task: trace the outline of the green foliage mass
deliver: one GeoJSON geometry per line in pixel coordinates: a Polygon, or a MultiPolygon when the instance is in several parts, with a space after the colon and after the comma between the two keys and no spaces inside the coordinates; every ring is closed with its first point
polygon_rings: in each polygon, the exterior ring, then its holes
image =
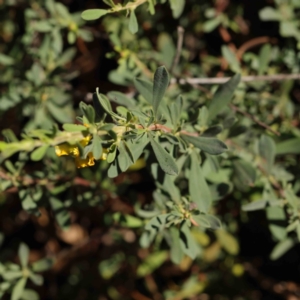
{"type": "MultiPolygon", "coordinates": [[[[45,299],[51,275],[64,269],[64,263],[68,264],[68,280],[59,286],[53,298],[74,299],[74,291],[85,289],[84,299],[139,299],[139,287],[130,291],[131,296],[122,290],[119,279],[132,272],[131,285],[142,280],[151,299],[191,299],[205,292],[215,294],[211,290],[225,274],[230,274],[231,284],[245,272],[239,254],[239,229],[259,210],[264,210],[267,229],[274,246],[268,257],[275,261],[300,242],[299,192],[300,188],[298,160],[300,152],[299,107],[299,91],[292,80],[268,81],[274,75],[285,72],[289,74],[299,73],[300,51],[299,1],[274,1],[274,6],[265,5],[258,13],[262,22],[279,22],[280,45],[272,39],[252,40],[237,49],[229,43],[237,35],[247,35],[250,26],[243,18],[243,4],[231,4],[220,9],[217,3],[179,0],[160,1],[152,0],[121,1],[103,0],[103,5],[74,13],[61,2],[52,0],[42,1],[33,0],[25,4],[18,1],[0,1],[0,94],[0,112],[2,131],[0,143],[0,205],[4,212],[9,211],[12,194],[19,205],[15,223],[32,222],[36,227],[35,239],[45,248],[37,253],[26,244],[27,237],[16,237],[16,245],[12,243],[9,223],[3,225],[0,234],[0,299],[6,294],[13,300],[45,299]],[[83,68],[74,67],[74,61],[90,60],[95,54],[92,49],[100,37],[111,45],[104,54],[107,60],[115,61],[115,69],[109,71],[108,78],[112,85],[95,87],[82,101],[74,101],[77,78],[82,81],[83,68]],[[166,279],[173,283],[157,287],[153,275],[170,266],[181,273],[180,283],[170,276],[166,279]],[[105,283],[97,295],[90,294],[91,279],[83,274],[93,268],[90,264],[97,264],[96,274],[105,283]],[[223,41],[219,47],[219,57],[207,50],[204,35],[219,33],[223,41]],[[85,261],[71,261],[77,251],[94,243],[103,247],[85,261]],[[48,241],[43,237],[45,224],[54,237],[48,241]],[[195,82],[211,78],[208,87],[195,82]],[[228,78],[216,85],[217,74],[228,78]],[[142,192],[134,188],[136,181],[139,186],[148,185],[142,192]],[[256,82],[248,76],[262,76],[256,82]],[[57,240],[74,246],[69,248],[57,240]],[[255,52],[251,45],[260,47],[255,52]],[[18,14],[22,15],[22,23],[18,19],[18,14]],[[17,116],[10,120],[10,114],[17,116]],[[38,272],[45,272],[45,278],[38,272]]],[[[234,291],[242,299],[250,299],[239,291],[234,291]]],[[[224,296],[231,300],[232,291],[224,296]]]]}

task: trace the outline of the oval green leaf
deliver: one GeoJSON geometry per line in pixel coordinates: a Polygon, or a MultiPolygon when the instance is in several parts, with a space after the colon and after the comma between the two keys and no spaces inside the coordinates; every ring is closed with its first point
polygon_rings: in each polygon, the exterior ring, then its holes
{"type": "Polygon", "coordinates": [[[161,65],[156,71],[154,75],[153,93],[152,106],[153,104],[154,115],[156,116],[159,105],[162,99],[169,84],[169,75],[165,67],[161,65]]]}
{"type": "Polygon", "coordinates": [[[170,175],[177,175],[178,173],[178,168],[176,163],[173,157],[153,138],[150,133],[150,135],[149,136],[152,148],[160,166],[162,170],[166,173],[170,175]]]}
{"type": "Polygon", "coordinates": [[[83,11],[81,15],[82,19],[86,20],[87,21],[99,19],[101,17],[107,14],[108,12],[108,10],[100,9],[91,9],[83,11]]]}
{"type": "Polygon", "coordinates": [[[132,10],[130,15],[129,24],[129,31],[133,34],[137,33],[138,31],[138,24],[135,12],[136,11],[132,10]]]}
{"type": "Polygon", "coordinates": [[[187,142],[192,144],[199,149],[212,155],[218,155],[224,152],[228,149],[226,145],[223,142],[216,138],[200,137],[196,137],[182,134],[181,137],[187,142]]]}
{"type": "Polygon", "coordinates": [[[31,160],[35,161],[39,161],[43,158],[46,153],[46,152],[49,147],[49,145],[44,145],[36,149],[32,152],[30,156],[31,160]]]}

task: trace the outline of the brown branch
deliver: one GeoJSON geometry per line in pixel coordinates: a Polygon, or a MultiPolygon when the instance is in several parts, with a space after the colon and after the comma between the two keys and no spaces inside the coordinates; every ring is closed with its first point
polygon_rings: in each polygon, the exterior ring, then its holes
{"type": "MultiPolygon", "coordinates": [[[[249,76],[245,76],[241,77],[241,82],[265,81],[274,81],[295,80],[300,80],[300,74],[274,74],[276,75],[249,76]]],[[[227,82],[230,78],[231,77],[215,77],[213,78],[189,78],[181,79],[177,80],[176,78],[172,78],[171,80],[171,84],[173,84],[177,83],[181,85],[186,84],[193,84],[191,85],[200,84],[223,84],[227,82]]]]}
{"type": "Polygon", "coordinates": [[[269,126],[263,122],[261,121],[256,117],[242,110],[236,106],[232,104],[230,104],[230,106],[234,111],[239,113],[245,116],[250,119],[256,123],[260,126],[266,129],[274,134],[278,136],[280,136],[280,134],[279,132],[274,130],[269,126]]]}
{"type": "Polygon", "coordinates": [[[269,42],[271,43],[275,43],[277,40],[278,39],[271,38],[267,36],[261,36],[263,37],[258,37],[250,40],[246,42],[238,49],[236,54],[237,54],[238,59],[240,60],[245,52],[251,48],[255,47],[261,44],[265,44],[269,42]]]}

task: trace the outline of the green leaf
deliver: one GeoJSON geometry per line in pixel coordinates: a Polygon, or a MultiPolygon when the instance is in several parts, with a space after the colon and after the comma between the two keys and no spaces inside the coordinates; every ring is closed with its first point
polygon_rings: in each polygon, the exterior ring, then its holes
{"type": "Polygon", "coordinates": [[[270,259],[272,260],[276,260],[279,258],[293,247],[295,243],[294,243],[293,239],[289,238],[287,238],[281,241],[275,246],[270,255],[270,259]]]}
{"type": "Polygon", "coordinates": [[[114,0],[103,0],[103,2],[109,6],[114,7],[115,5],[113,1],[114,0]]]}
{"type": "Polygon", "coordinates": [[[149,142],[149,139],[147,134],[143,134],[139,139],[130,140],[126,143],[129,148],[133,158],[133,163],[134,163],[139,159],[143,152],[143,151],[149,142]]]}
{"type": "Polygon", "coordinates": [[[227,147],[223,142],[216,138],[200,137],[202,136],[197,137],[181,134],[181,137],[187,142],[192,144],[199,149],[212,155],[218,155],[222,153],[227,150],[227,147]]]}
{"type": "Polygon", "coordinates": [[[155,6],[156,2],[153,2],[157,0],[149,0],[148,3],[149,4],[148,9],[151,15],[154,15],[155,13],[155,6]]]}
{"type": "Polygon", "coordinates": [[[110,147],[111,148],[110,151],[107,156],[107,161],[108,163],[112,163],[115,159],[117,151],[117,148],[115,144],[110,147]]]}
{"type": "Polygon", "coordinates": [[[211,205],[212,199],[210,191],[207,183],[203,175],[202,169],[196,152],[194,150],[191,155],[191,166],[189,180],[189,191],[191,196],[191,200],[196,203],[199,210],[203,212],[207,212],[209,209],[211,205]]]}
{"type": "Polygon", "coordinates": [[[106,280],[110,279],[120,270],[122,263],[125,259],[125,255],[122,253],[117,253],[109,257],[109,259],[103,260],[99,263],[98,269],[101,276],[106,280]]]}
{"type": "Polygon", "coordinates": [[[21,243],[18,250],[18,254],[20,261],[21,265],[23,268],[27,267],[29,255],[29,249],[27,245],[23,243],[21,243]]]}
{"type": "Polygon", "coordinates": [[[140,243],[141,247],[146,248],[148,248],[157,234],[162,230],[163,230],[165,226],[166,220],[170,214],[163,214],[161,215],[153,217],[150,221],[149,220],[145,227],[145,231],[143,233],[140,239],[140,243]]]}
{"type": "Polygon", "coordinates": [[[198,246],[193,237],[188,226],[186,221],[184,221],[181,226],[180,229],[180,246],[183,252],[187,255],[192,259],[195,259],[196,257],[200,252],[199,246],[198,246]]]}
{"type": "Polygon", "coordinates": [[[122,93],[121,92],[113,91],[111,93],[110,91],[107,95],[111,100],[112,101],[120,105],[130,108],[136,108],[136,103],[134,99],[128,97],[122,93]]]}
{"type": "Polygon", "coordinates": [[[257,210],[264,209],[267,207],[272,206],[279,206],[283,203],[282,202],[281,200],[258,200],[242,206],[242,210],[245,211],[253,211],[257,210]]]}
{"type": "Polygon", "coordinates": [[[266,167],[265,169],[270,173],[274,163],[275,158],[276,146],[272,138],[266,135],[262,135],[259,141],[258,148],[259,146],[259,153],[262,158],[263,158],[266,165],[266,167]]]}
{"type": "Polygon", "coordinates": [[[96,134],[93,135],[92,149],[93,155],[95,159],[99,159],[101,156],[103,151],[100,137],[96,134]]]}
{"type": "Polygon", "coordinates": [[[181,112],[182,112],[183,102],[182,96],[181,95],[177,97],[176,101],[169,106],[167,106],[170,112],[170,115],[172,123],[174,127],[177,127],[180,120],[181,112]]]}
{"type": "Polygon", "coordinates": [[[9,65],[13,65],[15,62],[15,60],[11,57],[2,53],[0,53],[0,65],[9,66],[9,65]]]}
{"type": "Polygon", "coordinates": [[[133,34],[137,33],[138,31],[138,24],[135,12],[134,10],[131,10],[129,22],[129,31],[133,34]]]}
{"type": "Polygon", "coordinates": [[[276,241],[280,241],[284,239],[287,235],[287,232],[285,227],[276,225],[277,224],[269,224],[269,228],[271,232],[272,236],[276,241]]]}
{"type": "Polygon", "coordinates": [[[113,113],[112,112],[112,108],[110,102],[106,96],[102,94],[99,93],[99,89],[97,87],[96,92],[97,96],[100,103],[104,110],[109,114],[113,113]]]}
{"type": "Polygon", "coordinates": [[[110,12],[108,10],[100,9],[89,9],[84,11],[83,11],[81,15],[82,18],[87,21],[99,19],[101,17],[105,15],[110,12]]]}
{"type": "Polygon", "coordinates": [[[234,72],[241,72],[241,69],[239,60],[238,60],[236,55],[228,46],[224,45],[221,48],[222,54],[223,56],[229,64],[230,69],[234,72]]]}
{"type": "Polygon", "coordinates": [[[242,160],[238,160],[233,163],[235,174],[236,172],[236,176],[241,184],[246,185],[253,186],[254,183],[256,179],[256,171],[251,164],[247,162],[242,160]]]}
{"type": "Polygon", "coordinates": [[[218,240],[223,248],[230,254],[233,255],[237,255],[239,252],[239,246],[238,242],[235,237],[230,234],[229,232],[222,230],[218,230],[215,232],[218,239],[218,240]]]}
{"type": "Polygon", "coordinates": [[[22,277],[23,274],[21,270],[16,271],[14,270],[10,271],[9,269],[8,271],[6,270],[2,275],[3,279],[7,281],[9,281],[17,279],[21,277],[22,277]]]}
{"type": "Polygon", "coordinates": [[[52,267],[54,263],[54,259],[50,258],[44,258],[42,259],[37,261],[32,264],[32,270],[36,272],[42,272],[48,270],[52,267]]]}
{"type": "Polygon", "coordinates": [[[80,132],[88,130],[86,129],[88,128],[82,125],[76,124],[63,124],[63,126],[62,126],[65,131],[72,132],[80,132]]]}
{"type": "Polygon", "coordinates": [[[28,189],[23,189],[19,191],[19,196],[21,201],[22,207],[24,210],[29,211],[33,211],[37,208],[37,204],[33,200],[28,189]]]}
{"type": "Polygon", "coordinates": [[[144,225],[144,222],[140,219],[136,217],[126,214],[122,214],[118,212],[113,214],[113,219],[117,222],[122,226],[130,228],[138,228],[144,225]]]}
{"type": "Polygon", "coordinates": [[[199,214],[197,215],[192,215],[192,219],[198,224],[200,228],[210,228],[214,230],[222,228],[222,226],[221,221],[217,218],[211,215],[199,214]]]}
{"type": "Polygon", "coordinates": [[[66,123],[66,122],[70,123],[73,121],[73,117],[71,112],[68,111],[68,107],[61,108],[52,102],[51,101],[47,101],[46,104],[46,106],[52,117],[56,120],[61,123],[66,123]]]}
{"type": "Polygon", "coordinates": [[[210,127],[203,132],[201,136],[204,137],[213,137],[217,135],[222,132],[223,128],[221,125],[217,125],[210,127]]]}
{"type": "Polygon", "coordinates": [[[183,252],[181,247],[180,246],[180,237],[178,228],[174,227],[170,227],[170,233],[172,241],[171,240],[170,251],[170,257],[172,262],[176,264],[179,264],[182,260],[184,256],[184,252],[183,252]]]}
{"type": "Polygon", "coordinates": [[[53,28],[50,22],[48,21],[50,20],[40,20],[42,21],[37,21],[33,23],[34,25],[35,30],[37,30],[39,32],[48,32],[52,30],[53,28]]]}
{"type": "Polygon", "coordinates": [[[153,92],[153,94],[152,103],[155,117],[157,114],[158,108],[161,101],[169,84],[169,76],[167,71],[165,67],[161,65],[156,71],[154,75],[153,92]]]}
{"type": "Polygon", "coordinates": [[[290,205],[291,205],[294,210],[298,210],[298,206],[300,202],[299,200],[300,200],[295,194],[295,193],[292,188],[287,188],[284,190],[284,194],[286,198],[286,199],[290,205]]]}
{"type": "Polygon", "coordinates": [[[98,97],[96,93],[93,93],[93,106],[97,115],[98,118],[96,119],[104,119],[104,117],[106,114],[105,110],[103,108],[98,99],[98,97]]]}
{"type": "Polygon", "coordinates": [[[31,160],[35,161],[39,161],[42,160],[46,153],[49,147],[49,145],[44,145],[36,149],[32,152],[30,156],[31,160]]]}
{"type": "Polygon", "coordinates": [[[114,178],[118,176],[120,172],[119,169],[118,165],[117,160],[114,160],[110,165],[108,169],[108,177],[110,178],[114,178]]]}
{"type": "Polygon", "coordinates": [[[129,166],[133,164],[133,160],[132,155],[129,151],[130,151],[128,147],[126,147],[126,145],[124,141],[121,141],[118,147],[119,152],[118,159],[118,163],[120,168],[122,172],[125,172],[129,167],[129,166]]]}
{"type": "Polygon", "coordinates": [[[125,120],[125,118],[121,117],[115,113],[113,112],[109,99],[104,95],[99,93],[99,89],[97,87],[96,92],[97,96],[100,103],[104,110],[110,115],[115,118],[125,120]]]}
{"type": "Polygon", "coordinates": [[[134,80],[134,84],[139,93],[143,96],[150,105],[152,105],[153,93],[153,84],[150,82],[142,79],[136,78],[134,80]]]}
{"type": "Polygon", "coordinates": [[[36,285],[40,286],[42,285],[44,280],[43,281],[43,276],[31,272],[29,276],[30,280],[36,285]]]}
{"type": "Polygon", "coordinates": [[[67,37],[68,43],[72,45],[73,44],[74,44],[77,38],[77,36],[75,32],[71,31],[69,31],[67,35],[67,37]]]}
{"type": "Polygon", "coordinates": [[[178,168],[174,158],[153,138],[150,133],[149,136],[152,148],[160,166],[162,170],[166,173],[170,175],[177,175],[178,173],[178,168]]]}
{"type": "Polygon", "coordinates": [[[94,108],[90,105],[88,105],[81,101],[79,105],[79,107],[81,110],[83,114],[83,123],[91,123],[91,124],[95,122],[95,112],[94,108]]]}
{"type": "Polygon", "coordinates": [[[222,18],[219,16],[216,17],[208,20],[203,23],[203,31],[208,33],[212,31],[218,26],[219,26],[222,21],[222,18]]]}
{"type": "Polygon", "coordinates": [[[69,226],[71,222],[70,214],[64,205],[64,204],[61,200],[54,197],[50,197],[49,201],[51,206],[57,222],[62,229],[67,229],[69,226]]]}
{"type": "Polygon", "coordinates": [[[137,270],[137,275],[140,277],[144,277],[152,273],[153,273],[153,271],[159,267],[166,261],[167,261],[168,256],[168,252],[166,251],[157,251],[159,252],[155,252],[146,257],[147,258],[143,260],[142,264],[140,264],[137,270]]]}
{"type": "Polygon", "coordinates": [[[271,59],[271,54],[272,48],[270,44],[265,44],[261,49],[259,53],[258,60],[259,58],[258,70],[258,74],[261,75],[266,71],[269,65],[269,63],[271,59]]]}
{"type": "Polygon", "coordinates": [[[261,20],[266,21],[279,21],[281,19],[281,15],[279,11],[276,10],[272,7],[265,7],[259,11],[259,16],[261,20]]]}
{"type": "Polygon", "coordinates": [[[14,287],[12,291],[11,300],[19,300],[21,297],[24,291],[25,286],[28,278],[24,277],[20,279],[19,280],[14,287]]]}
{"type": "Polygon", "coordinates": [[[67,49],[67,50],[63,52],[63,54],[59,56],[57,60],[55,62],[57,67],[58,66],[63,66],[72,60],[75,56],[77,52],[77,49],[74,47],[70,48],[67,49]]]}
{"type": "Polygon", "coordinates": [[[40,299],[38,293],[36,291],[29,289],[25,289],[22,294],[21,299],[24,300],[38,300],[40,299]]]}
{"type": "Polygon", "coordinates": [[[212,100],[209,106],[209,119],[211,120],[215,118],[217,114],[223,110],[230,102],[233,96],[235,90],[240,82],[241,76],[240,74],[236,74],[228,81],[224,84],[220,85],[218,89],[214,95],[212,100]]]}
{"type": "Polygon", "coordinates": [[[172,14],[175,19],[180,17],[180,16],[182,13],[184,9],[185,4],[185,0],[169,0],[172,11],[172,14]]]}
{"type": "Polygon", "coordinates": [[[293,138],[276,144],[276,153],[277,155],[288,154],[300,154],[300,138],[293,138]]]}

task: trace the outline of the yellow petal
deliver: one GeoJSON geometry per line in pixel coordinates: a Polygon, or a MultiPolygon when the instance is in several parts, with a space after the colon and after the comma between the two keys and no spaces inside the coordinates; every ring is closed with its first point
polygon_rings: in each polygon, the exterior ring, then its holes
{"type": "Polygon", "coordinates": [[[77,168],[82,168],[90,166],[92,166],[96,163],[95,162],[92,152],[89,152],[87,156],[87,158],[83,159],[79,157],[76,157],[75,159],[75,163],[77,168]]]}
{"type": "Polygon", "coordinates": [[[55,147],[55,152],[57,156],[72,155],[76,155],[77,151],[79,156],[79,152],[78,147],[69,145],[68,143],[63,143],[63,144],[56,146],[55,147]]]}
{"type": "Polygon", "coordinates": [[[89,135],[87,136],[83,139],[80,141],[80,144],[84,147],[87,145],[92,138],[92,137],[93,136],[89,135]]]}

